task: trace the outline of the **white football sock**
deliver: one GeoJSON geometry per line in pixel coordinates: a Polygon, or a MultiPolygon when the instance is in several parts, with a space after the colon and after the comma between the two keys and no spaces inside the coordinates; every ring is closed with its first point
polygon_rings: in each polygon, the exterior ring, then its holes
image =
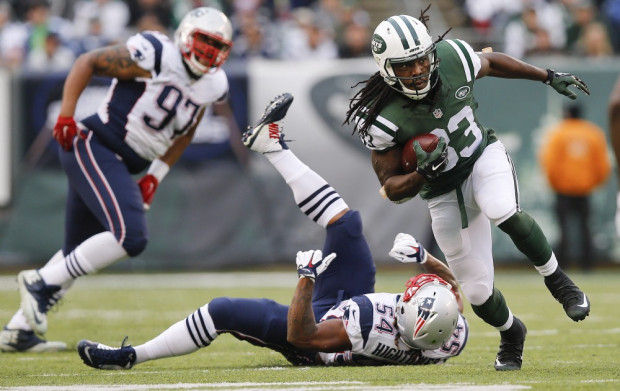
{"type": "Polygon", "coordinates": [[[28,331],[32,330],[32,329],[29,325],[21,309],[19,309],[14,315],[8,323],[7,322],[6,328],[11,329],[18,329],[28,331]]]}
{"type": "Polygon", "coordinates": [[[302,162],[289,150],[283,150],[278,152],[270,153],[265,155],[270,162],[282,176],[293,192],[295,201],[304,214],[321,226],[326,227],[329,221],[336,215],[343,210],[348,208],[347,204],[333,188],[319,175],[302,162]]]}
{"type": "Polygon", "coordinates": [[[536,269],[541,275],[545,277],[550,275],[554,273],[558,267],[558,263],[554,253],[552,252],[550,259],[543,265],[541,266],[535,266],[536,269]]]}
{"type": "Polygon", "coordinates": [[[80,276],[92,273],[102,269],[118,260],[127,256],[127,253],[111,232],[107,231],[94,235],[80,244],[69,254],[64,258],[64,262],[48,262],[39,272],[44,281],[50,285],[62,285],[80,276]]]}
{"type": "Polygon", "coordinates": [[[217,337],[217,333],[210,315],[208,311],[208,303],[190,315],[185,319],[174,324],[158,336],[151,340],[141,345],[134,347],[136,354],[136,363],[162,358],[188,354],[208,345],[217,337]]]}

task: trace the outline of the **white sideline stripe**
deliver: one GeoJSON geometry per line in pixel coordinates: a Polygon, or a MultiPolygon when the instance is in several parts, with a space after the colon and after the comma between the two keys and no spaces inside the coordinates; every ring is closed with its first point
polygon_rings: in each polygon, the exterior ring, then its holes
{"type": "MultiPolygon", "coordinates": [[[[296,287],[297,277],[293,267],[290,272],[250,272],[196,273],[119,274],[85,276],[76,280],[72,290],[85,288],[94,289],[115,290],[121,288],[136,290],[147,289],[179,288],[177,289],[209,288],[266,287],[283,288],[296,287]]],[[[10,291],[17,290],[16,276],[6,276],[0,276],[0,291],[10,291]]]]}
{"type": "Polygon", "coordinates": [[[5,388],[1,386],[0,390],[33,391],[56,391],[67,390],[114,391],[137,390],[170,389],[184,389],[201,390],[222,389],[252,391],[277,390],[281,391],[314,390],[387,390],[394,391],[399,390],[433,391],[442,390],[477,391],[506,391],[530,389],[530,386],[506,384],[488,385],[473,385],[464,383],[442,384],[406,384],[390,386],[376,386],[361,382],[351,381],[338,381],[336,382],[288,382],[266,383],[188,383],[166,384],[130,384],[108,385],[85,385],[63,386],[29,386],[5,388]]]}

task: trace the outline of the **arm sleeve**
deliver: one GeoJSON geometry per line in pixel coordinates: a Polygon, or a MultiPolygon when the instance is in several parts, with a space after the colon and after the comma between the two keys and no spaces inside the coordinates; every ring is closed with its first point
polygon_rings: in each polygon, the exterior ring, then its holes
{"type": "MultiPolygon", "coordinates": [[[[393,123],[382,116],[378,115],[369,128],[366,134],[359,136],[362,142],[369,150],[385,151],[397,145],[396,140],[396,134],[399,128],[393,123]]],[[[365,120],[365,119],[358,117],[359,125],[361,126],[365,120]]]]}

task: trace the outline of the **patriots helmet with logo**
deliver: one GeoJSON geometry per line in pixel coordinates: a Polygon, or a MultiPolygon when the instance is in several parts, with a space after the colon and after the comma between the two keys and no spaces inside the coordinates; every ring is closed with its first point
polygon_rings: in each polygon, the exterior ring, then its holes
{"type": "Polygon", "coordinates": [[[399,333],[399,341],[413,349],[432,350],[441,347],[450,337],[456,327],[459,315],[457,300],[451,290],[451,286],[437,276],[433,278],[426,278],[430,275],[420,275],[425,277],[414,281],[414,285],[409,285],[406,292],[400,298],[397,304],[395,316],[399,333]]]}
{"type": "Polygon", "coordinates": [[[371,43],[371,47],[374,59],[378,66],[380,74],[386,83],[410,98],[416,100],[424,98],[436,84],[439,59],[436,54],[435,45],[425,25],[419,20],[407,15],[395,15],[381,22],[374,31],[371,43]],[[428,57],[430,65],[429,72],[415,77],[420,78],[428,77],[428,83],[421,89],[411,89],[405,86],[400,78],[396,76],[393,68],[394,64],[408,62],[423,58],[428,57]]]}
{"type": "Polygon", "coordinates": [[[226,60],[232,46],[233,29],[230,21],[227,16],[215,8],[205,7],[200,7],[192,10],[183,17],[174,35],[175,43],[179,48],[186,64],[193,73],[199,76],[218,69],[226,60]]]}

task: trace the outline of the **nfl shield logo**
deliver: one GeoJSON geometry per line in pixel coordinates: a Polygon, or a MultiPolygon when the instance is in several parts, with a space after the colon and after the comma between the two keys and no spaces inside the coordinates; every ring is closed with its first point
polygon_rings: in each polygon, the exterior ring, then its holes
{"type": "Polygon", "coordinates": [[[433,116],[437,119],[441,118],[443,115],[443,113],[441,109],[438,108],[433,111],[433,116]]]}

